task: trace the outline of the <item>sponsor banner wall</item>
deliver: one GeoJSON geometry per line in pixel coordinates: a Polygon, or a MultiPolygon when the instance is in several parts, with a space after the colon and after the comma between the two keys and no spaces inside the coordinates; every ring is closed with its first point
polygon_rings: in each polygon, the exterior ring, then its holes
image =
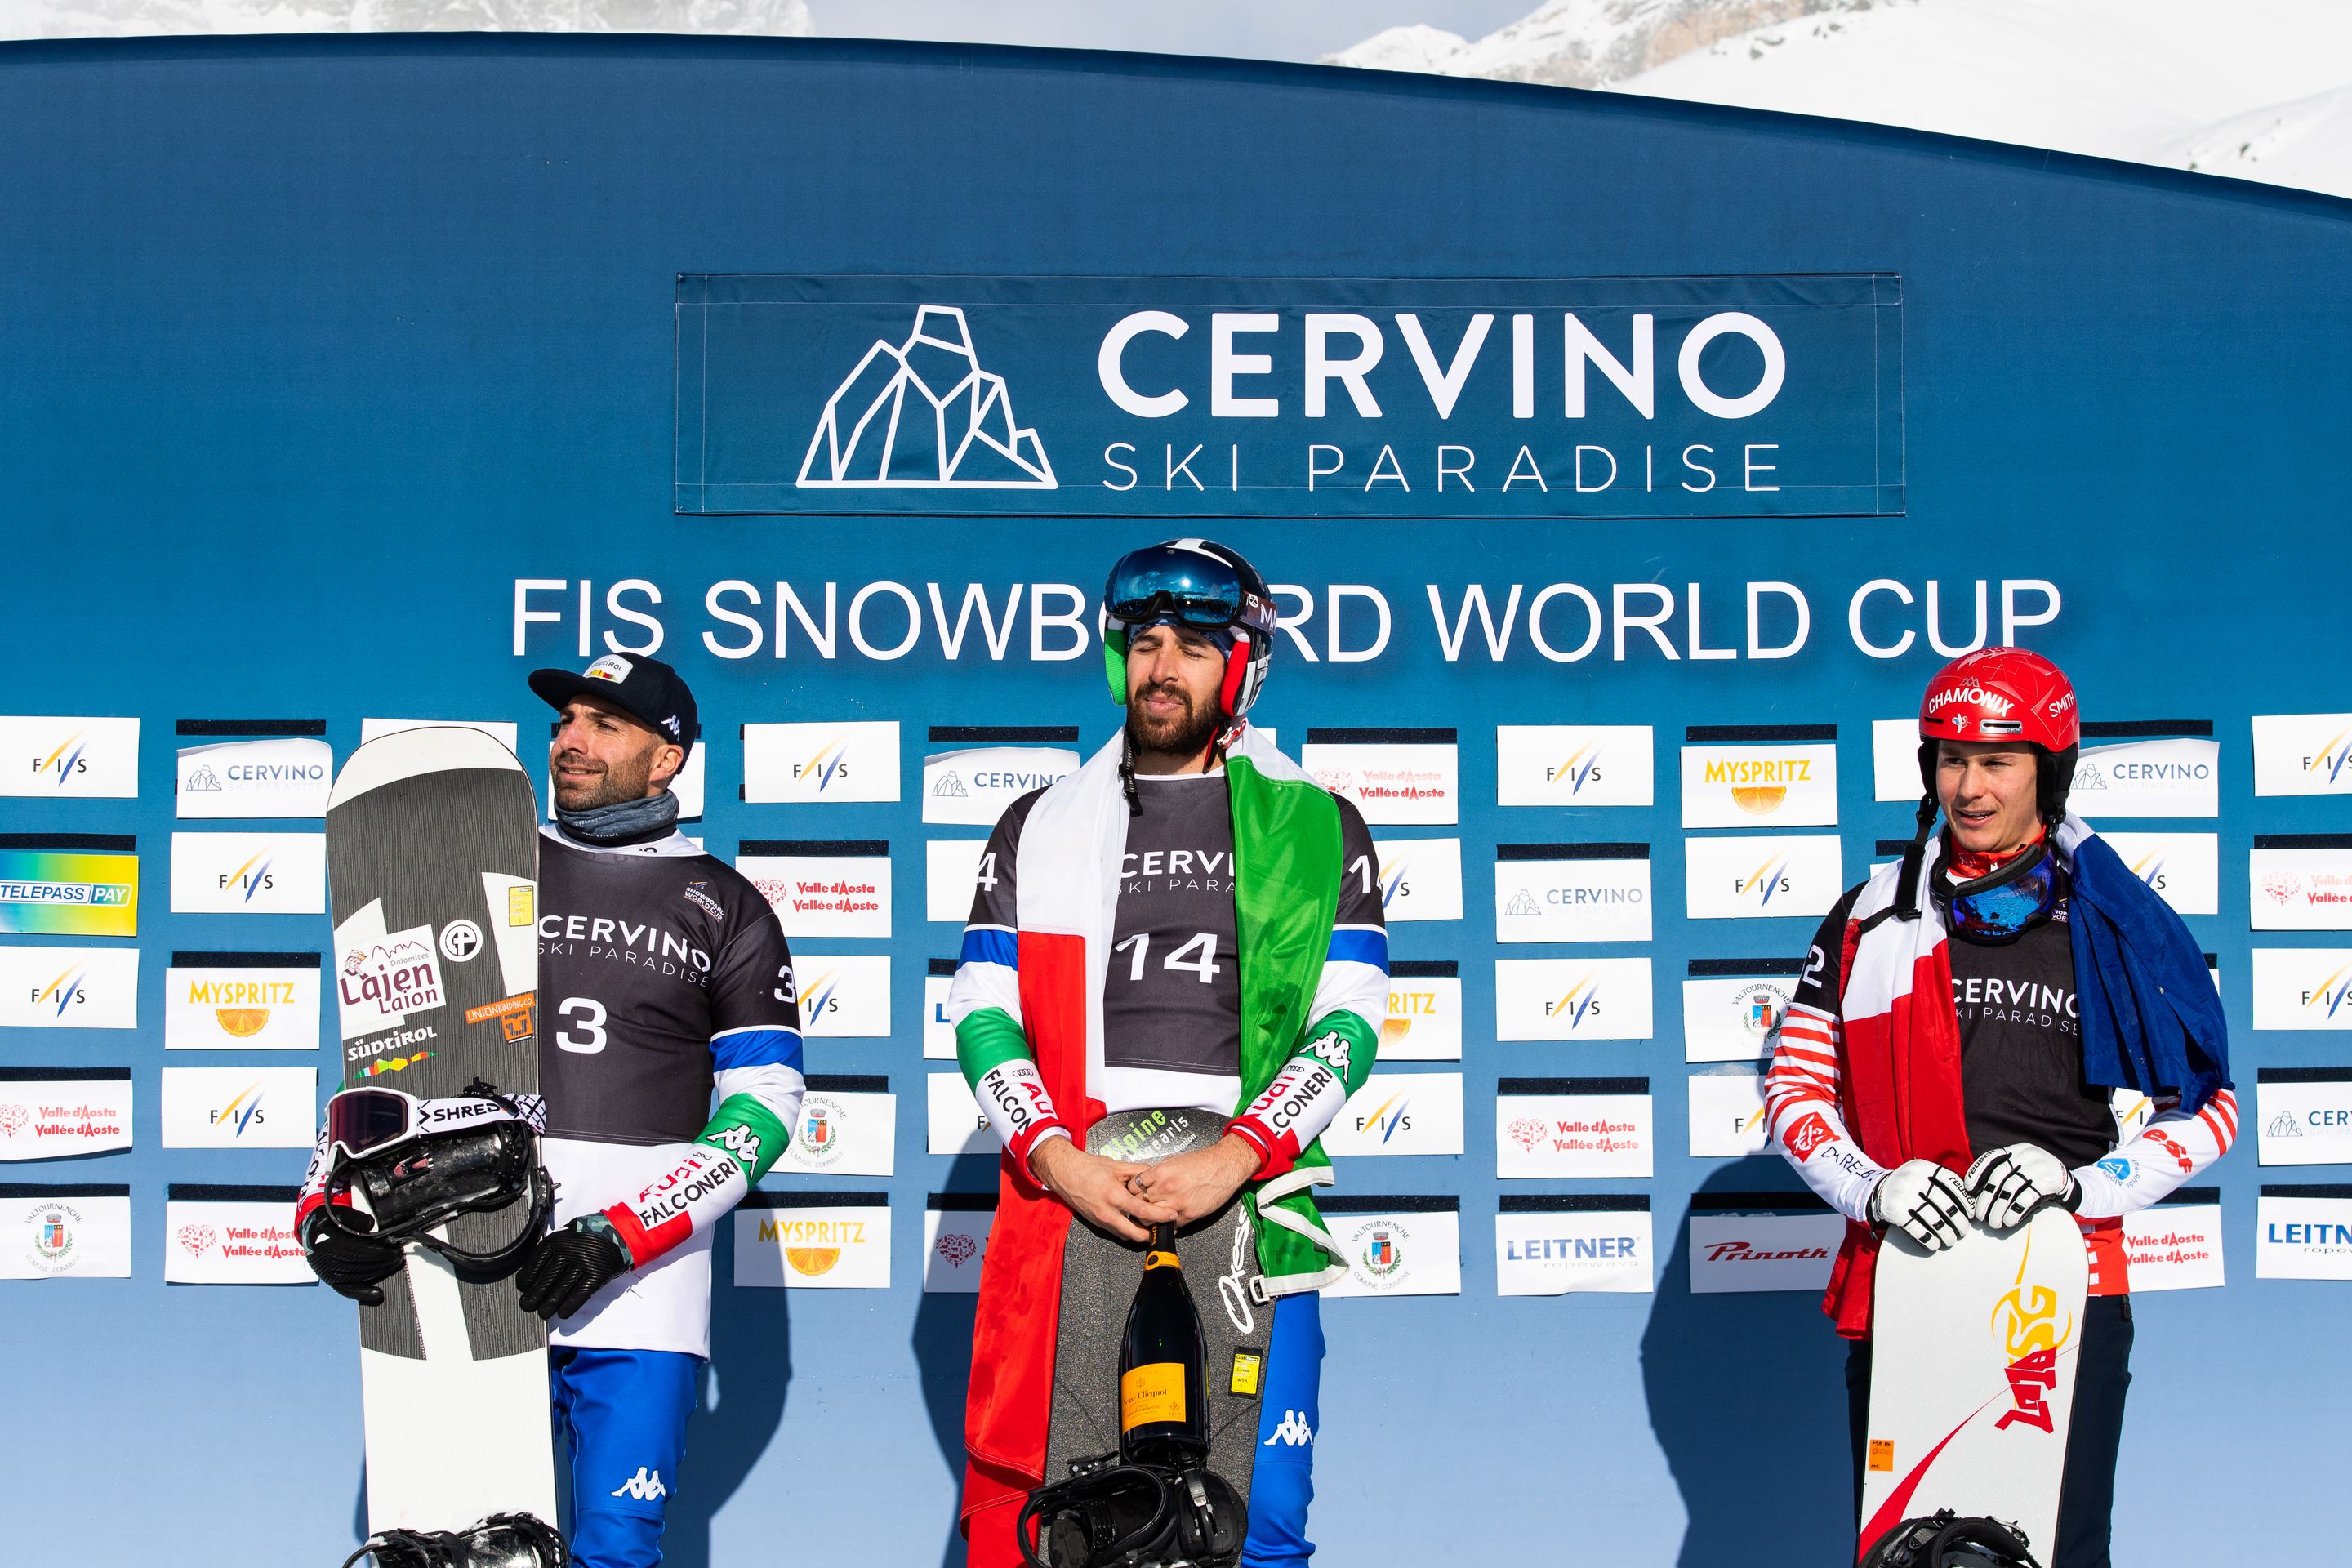
{"type": "Polygon", "coordinates": [[[1381,1024],[1377,1059],[1384,1061],[1460,1061],[1463,1052],[1463,995],[1457,963],[1451,960],[1391,960],[1387,1013],[1381,1024]]]}
{"type": "Polygon", "coordinates": [[[891,931],[892,875],[888,844],[883,840],[780,840],[743,839],[733,864],[767,899],[787,937],[887,938],[891,931]]]}
{"type": "Polygon", "coordinates": [[[1648,1178],[1653,1173],[1654,1148],[1653,1100],[1647,1077],[1507,1078],[1499,1079],[1495,1117],[1497,1178],[1648,1178]]]}
{"type": "Polygon", "coordinates": [[[994,877],[994,867],[982,864],[988,858],[985,837],[962,839],[932,839],[926,842],[926,919],[930,921],[962,925],[970,917],[977,882],[983,876],[994,877]]]}
{"type": "Polygon", "coordinates": [[[323,914],[326,910],[324,833],[174,832],[172,836],[171,899],[173,913],[281,914],[323,914]]]}
{"type": "Polygon", "coordinates": [[[2352,931],[2352,835],[2256,835],[2250,855],[2250,900],[2253,930],[2352,931]]]}
{"type": "Polygon", "coordinates": [[[935,1155],[982,1154],[994,1157],[1003,1148],[961,1071],[931,1072],[926,1078],[927,1112],[927,1152],[935,1155]]]}
{"type": "Polygon", "coordinates": [[[2322,1164],[2352,1164],[2352,1067],[2294,1067],[2258,1068],[2255,1121],[2259,1131],[2259,1163],[2264,1165],[2322,1164]]]}
{"type": "Polygon", "coordinates": [[[169,1186],[165,1209],[163,1279],[172,1284],[310,1286],[319,1282],[306,1261],[291,1219],[299,1189],[285,1186],[174,1183],[169,1186]]]}
{"type": "Polygon", "coordinates": [[[997,1205],[996,1193],[929,1193],[926,1202],[922,1286],[924,1293],[977,1294],[989,1238],[997,1205]]]}
{"type": "Polygon", "coordinates": [[[2253,1025],[2257,1030],[2352,1030],[2352,948],[2269,948],[2257,946],[2252,950],[2253,1025]]]}
{"type": "Polygon", "coordinates": [[[316,952],[174,952],[164,980],[164,1046],[172,1049],[316,1049],[320,1042],[321,954],[316,952]]]}
{"type": "Polygon", "coordinates": [[[1793,1193],[1740,1194],[1704,1192],[1694,1194],[1689,1217],[1689,1289],[1695,1294],[1798,1291],[1816,1295],[1824,1289],[1846,1229],[1844,1218],[1809,1194],[1793,1193]]]}
{"type": "Polygon", "coordinates": [[[895,1173],[895,1123],[897,1097],[889,1091],[887,1075],[811,1075],[807,1079],[798,1123],[790,1144],[772,1171],[817,1174],[889,1176],[895,1173]]]}
{"type": "Polygon", "coordinates": [[[891,1033],[890,961],[888,955],[794,954],[803,1031],[807,1037],[887,1037],[891,1033]]]}
{"type": "Polygon", "coordinates": [[[1638,842],[1595,843],[1500,844],[1496,849],[1495,901],[1496,939],[1498,942],[1647,942],[1653,933],[1650,846],[1638,842]]]}
{"type": "Polygon", "coordinates": [[[315,1135],[318,1113],[318,1070],[314,1068],[165,1068],[162,1069],[162,1145],[167,1148],[264,1148],[310,1149],[315,1135]]]}
{"type": "Polygon", "coordinates": [[[1495,964],[1496,1033],[1498,1040],[1645,1040],[1653,1036],[1652,960],[1643,958],[1499,960],[1495,964]]]}
{"type": "Polygon", "coordinates": [[[859,721],[749,723],[741,725],[743,768],[741,798],[749,804],[838,804],[858,802],[896,802],[900,798],[898,723],[893,720],[859,721]]]}
{"type": "Polygon", "coordinates": [[[1686,828],[1784,826],[1832,826],[1837,824],[1836,726],[1689,726],[1681,755],[1682,826],[1686,828]]]}
{"type": "Polygon", "coordinates": [[[129,1068],[0,1068],[0,1162],[65,1158],[131,1147],[133,1084],[129,1068]]]}
{"type": "Polygon", "coordinates": [[[1501,1197],[1495,1223],[1497,1294],[1503,1296],[1547,1296],[1580,1292],[1649,1293],[1654,1289],[1651,1205],[1648,1194],[1507,1194],[1501,1197]]]}
{"type": "MultiPolygon", "coordinates": [[[[317,729],[258,739],[223,740],[180,748],[176,753],[175,809],[180,819],[241,818],[322,818],[336,767],[331,748],[323,738],[324,721],[314,721],[317,729]]],[[[208,725],[201,721],[183,721],[178,728],[182,738],[244,729],[242,724],[208,725]]]]}
{"type": "MultiPolygon", "coordinates": [[[[1391,927],[1401,922],[1462,920],[1464,912],[1461,846],[1459,838],[1389,838],[1374,837],[1376,866],[1370,869],[1382,897],[1384,921],[1391,927]]],[[[1362,876],[1362,868],[1347,867],[1347,874],[1362,876]]]]}
{"type": "Polygon", "coordinates": [[[0,715],[0,796],[87,798],[134,798],[138,792],[137,763],[140,720],[135,717],[66,717],[0,715]]]}
{"type": "Polygon", "coordinates": [[[133,836],[74,834],[29,837],[9,835],[0,848],[0,932],[131,938],[137,934],[140,870],[133,836]]]}
{"type": "Polygon", "coordinates": [[[957,1056],[955,1029],[947,1011],[947,1001],[958,961],[950,957],[928,959],[924,981],[921,1036],[922,1055],[925,1059],[955,1060],[957,1056]]]}
{"type": "Polygon", "coordinates": [[[1349,1099],[1320,1139],[1326,1153],[1334,1158],[1360,1155],[1457,1155],[1463,1152],[1464,1125],[1463,1075],[1457,1072],[1387,1073],[1376,1069],[1349,1099]]]}
{"type": "Polygon", "coordinates": [[[1321,1288],[1324,1298],[1461,1294],[1459,1196],[1389,1196],[1342,1194],[1318,1199],[1318,1208],[1349,1265],[1347,1276],[1321,1288]]]}
{"type": "Polygon", "coordinates": [[[2128,1283],[2134,1295],[2157,1290],[2221,1288],[2225,1283],[2222,1215],[2217,1186],[2180,1187],[2157,1205],[2123,1218],[2128,1283]]]}
{"type": "Polygon", "coordinates": [[[2126,865],[2180,915],[2210,915],[2218,912],[2219,892],[2218,836],[2210,833],[2154,833],[2116,832],[2102,835],[2126,865]]]}
{"type": "Polygon", "coordinates": [[[2210,817],[2218,815],[2221,763],[2210,722],[2161,727],[2163,732],[2133,739],[2158,727],[2085,721],[2082,751],[2069,799],[2069,807],[2095,825],[2118,817],[2210,817]]]}
{"type": "Polygon", "coordinates": [[[2256,1278],[2260,1279],[2352,1280],[2352,1184],[2266,1184],[2261,1186],[2257,1208],[2256,1278]]]}
{"type": "Polygon", "coordinates": [[[2252,719],[2254,756],[2254,794],[2258,796],[2352,794],[2352,712],[2292,715],[2254,715],[2252,719]]]}
{"type": "Polygon", "coordinates": [[[1083,761],[1078,752],[1066,746],[1013,743],[1023,742],[1077,742],[1076,727],[1040,726],[994,729],[932,727],[930,742],[967,742],[961,749],[925,755],[921,781],[921,819],[924,823],[992,827],[1009,807],[1023,795],[1049,785],[1075,772],[1083,761]]]}
{"type": "Polygon", "coordinates": [[[886,1192],[773,1192],[762,1190],[750,1194],[733,1214],[735,1253],[733,1284],[739,1288],[889,1289],[891,1281],[890,1253],[891,1212],[886,1192]]]}
{"type": "Polygon", "coordinates": [[[1725,1158],[1766,1152],[1769,1134],[1765,1113],[1762,1076],[1755,1071],[1735,1068],[1716,1068],[1692,1075],[1688,1081],[1689,1153],[1697,1158],[1725,1158]]]}
{"type": "Polygon", "coordinates": [[[118,1184],[55,1184],[0,1183],[0,1279],[39,1279],[67,1277],[126,1278],[131,1273],[131,1217],[128,1185],[118,1184]]]}
{"type": "Polygon", "coordinates": [[[1456,730],[1450,728],[1309,729],[1299,758],[1303,768],[1328,789],[1354,802],[1368,825],[1451,826],[1459,821],[1460,779],[1456,730]]]}
{"type": "Polygon", "coordinates": [[[140,951],[134,947],[78,947],[0,943],[0,1027],[132,1029],[136,1027],[140,951]]]}
{"type": "Polygon", "coordinates": [[[1497,802],[1503,806],[1650,806],[1654,800],[1654,728],[1649,725],[1505,725],[1496,727],[1497,802]]]}
{"type": "Polygon", "coordinates": [[[1814,919],[1825,914],[1845,889],[1841,842],[1835,834],[1691,837],[1684,841],[1687,915],[1692,919],[1801,917],[1814,919]]]}
{"type": "Polygon", "coordinates": [[[1783,1015],[1804,966],[1801,957],[1751,959],[1690,959],[1683,986],[1685,1058],[1690,1062],[1753,1061],[1769,1057],[1772,1033],[1783,1015]]]}

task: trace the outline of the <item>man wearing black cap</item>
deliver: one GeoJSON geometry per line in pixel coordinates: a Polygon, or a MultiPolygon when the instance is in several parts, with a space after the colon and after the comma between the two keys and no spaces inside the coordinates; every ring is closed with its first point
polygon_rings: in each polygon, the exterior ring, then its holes
{"type": "Polygon", "coordinates": [[[549,758],[557,823],[542,830],[539,888],[541,1086],[549,1113],[542,1156],[558,1186],[555,1226],[517,1274],[523,1306],[551,1320],[552,1396],[570,1445],[573,1500],[572,1560],[583,1568],[648,1568],[659,1561],[660,1536],[708,1345],[713,1228],[782,1152],[796,1124],[803,1080],[796,985],[787,944],[771,909],[749,881],[676,831],[679,805],[669,789],[698,735],[696,704],[684,681],[662,661],[612,653],[579,671],[538,669],[530,686],[559,711],[549,758]]]}

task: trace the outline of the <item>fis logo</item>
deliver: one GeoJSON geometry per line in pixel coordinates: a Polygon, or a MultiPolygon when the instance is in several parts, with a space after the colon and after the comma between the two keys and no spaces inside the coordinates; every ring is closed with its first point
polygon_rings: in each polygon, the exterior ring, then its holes
{"type": "Polygon", "coordinates": [[[2151,851],[2132,867],[2133,873],[2153,890],[2161,892],[2167,889],[2168,881],[2165,873],[2165,858],[2162,851],[2151,851]]]}
{"type": "Polygon", "coordinates": [[[248,1086],[224,1106],[208,1113],[208,1124],[217,1127],[226,1123],[234,1123],[234,1135],[241,1138],[250,1126],[265,1122],[260,1085],[257,1083],[248,1086]]]}
{"type": "Polygon", "coordinates": [[[847,737],[842,737],[823,747],[806,762],[793,765],[791,775],[796,781],[814,777],[819,794],[823,793],[837,778],[845,779],[851,775],[846,764],[847,737]]]}
{"type": "Polygon", "coordinates": [[[2304,772],[2322,776],[2330,785],[2336,783],[2352,762],[2352,730],[2345,730],[2334,736],[2313,756],[2305,759],[2304,772]]]}
{"type": "Polygon", "coordinates": [[[2305,1006],[2321,1008],[2323,1017],[2334,1018],[2352,994],[2352,964],[2338,969],[2314,989],[2303,994],[2303,1002],[2305,1006]]]}
{"type": "Polygon", "coordinates": [[[69,737],[47,756],[33,758],[31,770],[36,777],[60,786],[75,776],[87,771],[88,731],[81,731],[69,737]]]}
{"type": "Polygon", "coordinates": [[[1379,1142],[1385,1143],[1400,1131],[1411,1131],[1412,1124],[1408,1112],[1410,1108],[1410,1091],[1400,1091],[1367,1115],[1355,1118],[1355,1131],[1360,1134],[1373,1129],[1379,1131],[1379,1142]]]}
{"type": "Polygon", "coordinates": [[[241,901],[249,901],[259,892],[275,887],[272,870],[274,858],[267,851],[257,853],[234,872],[224,874],[216,879],[220,889],[226,891],[233,888],[241,889],[241,901]]]}
{"type": "Polygon", "coordinates": [[[56,1016],[63,1016],[68,1005],[86,1003],[88,998],[81,984],[88,971],[85,964],[63,972],[47,985],[34,992],[31,1000],[34,1006],[52,1008],[56,1016]]]}
{"type": "Polygon", "coordinates": [[[1790,890],[1793,881],[1785,874],[1789,861],[1786,855],[1769,861],[1749,876],[1735,879],[1735,895],[1742,897],[1756,896],[1761,906],[1768,907],[1776,895],[1790,890]]]}
{"type": "Polygon", "coordinates": [[[839,972],[830,971],[822,973],[805,986],[801,994],[803,1021],[812,1022],[838,1008],[839,972]]]}
{"type": "Polygon", "coordinates": [[[625,1496],[639,1501],[657,1500],[668,1495],[658,1471],[640,1466],[635,1474],[607,1494],[613,1497],[625,1496]]]}
{"type": "Polygon", "coordinates": [[[1597,978],[1589,974],[1558,1000],[1546,1004],[1545,1013],[1546,1018],[1558,1018],[1565,1015],[1570,1029],[1577,1027],[1588,1014],[1599,1016],[1597,978]]]}
{"type": "Polygon", "coordinates": [[[1380,868],[1380,888],[1382,905],[1384,911],[1399,895],[1410,895],[1411,885],[1407,879],[1410,865],[1404,857],[1383,861],[1380,868]]]}
{"type": "Polygon", "coordinates": [[[1577,750],[1564,763],[1545,767],[1545,779],[1548,784],[1566,783],[1571,795],[1579,794],[1587,783],[1599,782],[1603,776],[1599,765],[1599,741],[1593,741],[1577,750]]]}

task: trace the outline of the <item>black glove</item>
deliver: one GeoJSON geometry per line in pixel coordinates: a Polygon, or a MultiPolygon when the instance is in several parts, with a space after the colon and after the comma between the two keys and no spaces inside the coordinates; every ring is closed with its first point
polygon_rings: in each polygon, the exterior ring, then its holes
{"type": "Polygon", "coordinates": [[[384,1299],[379,1283],[402,1270],[404,1259],[399,1245],[370,1235],[354,1233],[353,1226],[372,1227],[373,1220],[354,1211],[346,1211],[341,1224],[322,1207],[312,1212],[304,1222],[299,1238],[309,1265],[320,1279],[340,1294],[363,1305],[381,1305],[384,1299]]]}
{"type": "Polygon", "coordinates": [[[632,1268],[631,1258],[609,1223],[600,1215],[578,1218],[541,1240],[519,1272],[517,1280],[521,1308],[549,1321],[572,1315],[608,1282],[632,1268]]]}

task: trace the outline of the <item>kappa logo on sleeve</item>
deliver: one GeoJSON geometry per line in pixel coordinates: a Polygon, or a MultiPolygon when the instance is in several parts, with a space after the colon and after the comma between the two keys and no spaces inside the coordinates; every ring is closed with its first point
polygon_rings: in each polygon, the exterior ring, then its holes
{"type": "Polygon", "coordinates": [[[1810,1159],[1813,1153],[1824,1144],[1833,1142],[1836,1135],[1826,1121],[1817,1112],[1807,1113],[1783,1133],[1783,1142],[1798,1161],[1802,1162],[1810,1159]]]}

